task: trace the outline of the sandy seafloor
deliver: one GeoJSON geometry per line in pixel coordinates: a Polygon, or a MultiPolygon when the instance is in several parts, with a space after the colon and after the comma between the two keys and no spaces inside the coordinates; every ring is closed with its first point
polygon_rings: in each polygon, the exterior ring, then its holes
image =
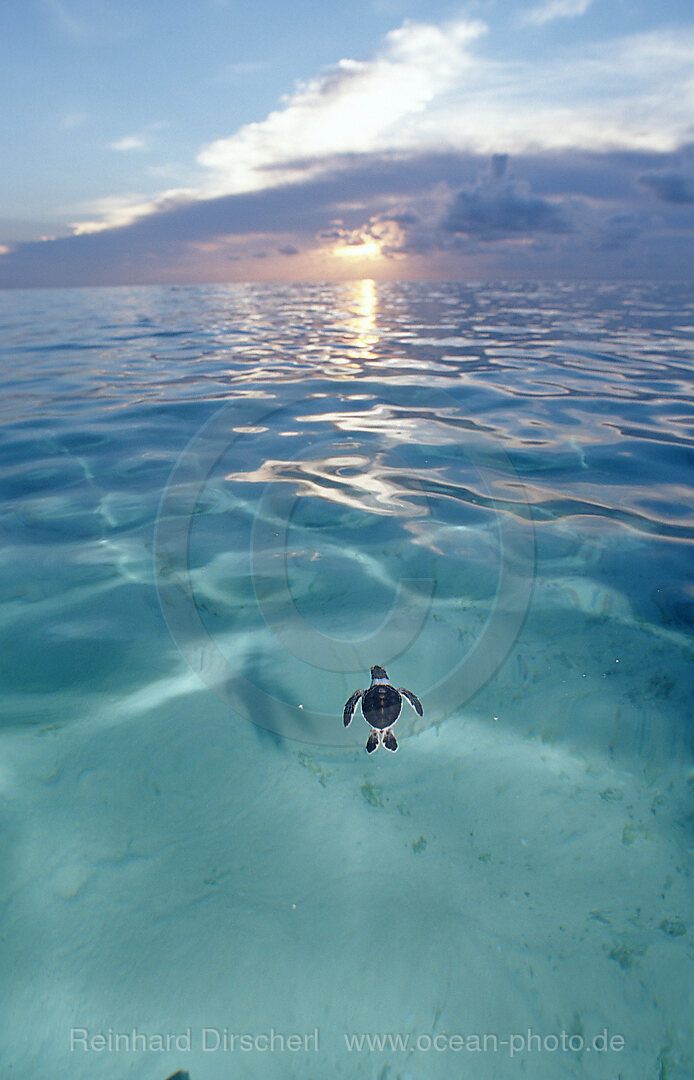
{"type": "MultiPolygon", "coordinates": [[[[101,290],[0,296],[6,357],[2,481],[4,485],[1,634],[4,724],[0,737],[2,859],[0,1069],[11,1080],[163,1079],[182,1069],[194,1080],[245,1078],[432,1080],[685,1080],[694,1076],[692,657],[694,613],[691,504],[693,303],[668,287],[564,288],[358,285],[321,289],[101,290]],[[301,662],[251,608],[246,535],[234,516],[257,504],[252,458],[215,464],[188,549],[199,614],[230,667],[279,701],[285,721],[236,711],[193,672],[168,632],[165,558],[154,542],[154,519],[176,458],[210,415],[239,389],[307,385],[315,379],[322,443],[311,456],[306,398],[292,407],[306,482],[288,569],[298,610],[331,640],[376,630],[401,564],[436,577],[434,605],[415,643],[392,661],[393,677],[422,695],[424,721],[403,718],[399,753],[366,755],[364,721],[342,729],[341,704],[366,675],[301,662]],[[526,616],[486,684],[462,702],[437,689],[457,655],[474,646],[486,617],[507,599],[494,590],[494,524],[468,462],[443,461],[435,413],[405,404],[383,424],[377,379],[391,377],[403,395],[439,378],[481,451],[496,438],[519,472],[534,520],[519,501],[508,556],[532,534],[534,555],[526,616]],[[243,1034],[318,1032],[318,1050],[203,1050],[203,1027],[243,1034]],[[98,1033],[191,1034],[190,1050],[70,1050],[73,1028],[98,1033]],[[425,514],[402,475],[422,480],[427,468],[459,490],[425,514]],[[423,457],[395,463],[387,457],[393,420],[413,423],[423,457]],[[361,1032],[409,1036],[410,1049],[347,1050],[345,1037],[361,1032]],[[487,1049],[428,1049],[429,1039],[488,1034],[487,1049]],[[304,370],[303,337],[323,347],[314,372],[304,370]],[[508,1041],[531,1033],[548,1044],[511,1051],[508,1041]],[[346,358],[355,367],[349,389],[332,367],[346,358]],[[619,1047],[600,1053],[590,1042],[606,1030],[619,1047]],[[583,1041],[582,1050],[553,1048],[561,1033],[583,1041]],[[360,470],[367,485],[338,484],[360,470]],[[299,704],[314,717],[302,734],[299,704]],[[324,448],[333,431],[338,463],[324,448]]],[[[288,435],[268,422],[255,456],[277,475],[288,435]]],[[[514,515],[507,477],[493,513],[514,515]]]]}

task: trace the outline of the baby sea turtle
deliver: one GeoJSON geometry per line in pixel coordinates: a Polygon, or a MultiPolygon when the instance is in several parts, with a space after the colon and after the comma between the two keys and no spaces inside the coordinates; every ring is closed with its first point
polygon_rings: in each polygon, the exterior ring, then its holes
{"type": "Polygon", "coordinates": [[[391,730],[400,715],[402,704],[402,696],[406,697],[419,716],[423,715],[422,707],[418,698],[410,691],[403,688],[397,689],[392,685],[384,668],[376,665],[371,668],[372,683],[368,690],[356,690],[345,704],[343,717],[345,728],[351,723],[355,709],[360,698],[363,717],[372,729],[365,747],[370,754],[377,749],[380,740],[389,751],[396,752],[398,744],[391,730]]]}

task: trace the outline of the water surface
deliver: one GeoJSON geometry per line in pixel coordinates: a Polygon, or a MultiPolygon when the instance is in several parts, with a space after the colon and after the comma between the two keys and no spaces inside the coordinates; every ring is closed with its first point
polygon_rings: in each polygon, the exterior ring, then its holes
{"type": "Polygon", "coordinates": [[[691,1076],[692,655],[694,615],[692,472],[694,297],[680,286],[379,284],[367,281],[345,285],[43,290],[0,294],[2,550],[0,565],[4,972],[3,1056],[14,1077],[132,1075],[158,1080],[183,1067],[196,1080],[230,1076],[468,1077],[691,1076]],[[366,756],[364,720],[342,728],[342,704],[375,662],[423,699],[422,721],[408,707],[396,729],[401,749],[366,756]],[[202,1028],[253,1035],[319,1032],[318,1050],[204,1050],[202,1028]],[[98,1033],[190,1033],[190,1049],[70,1049],[71,1028],[98,1033]],[[427,1038],[488,1033],[487,1050],[427,1048],[427,1038]],[[583,1049],[509,1045],[529,1032],[583,1039],[583,1049]],[[411,1044],[349,1050],[345,1035],[400,1035],[411,1044]],[[606,1029],[624,1044],[603,1053],[589,1041],[606,1029]]]}

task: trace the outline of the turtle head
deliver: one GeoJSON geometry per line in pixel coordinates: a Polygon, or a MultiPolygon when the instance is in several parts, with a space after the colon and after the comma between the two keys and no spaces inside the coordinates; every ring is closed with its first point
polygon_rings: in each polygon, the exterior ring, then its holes
{"type": "Polygon", "coordinates": [[[387,679],[388,677],[387,673],[384,668],[377,665],[371,667],[371,675],[372,679],[387,679]]]}

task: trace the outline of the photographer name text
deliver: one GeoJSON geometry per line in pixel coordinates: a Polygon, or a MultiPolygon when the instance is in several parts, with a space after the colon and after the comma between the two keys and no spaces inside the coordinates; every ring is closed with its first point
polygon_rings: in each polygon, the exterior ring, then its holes
{"type": "Polygon", "coordinates": [[[319,1031],[283,1033],[271,1027],[267,1032],[250,1033],[231,1032],[228,1028],[203,1027],[194,1031],[191,1026],[180,1032],[145,1032],[135,1028],[124,1032],[112,1030],[93,1032],[83,1026],[70,1029],[70,1051],[75,1052],[111,1053],[158,1052],[190,1052],[196,1048],[208,1053],[223,1052],[317,1052],[319,1048],[319,1031]]]}

